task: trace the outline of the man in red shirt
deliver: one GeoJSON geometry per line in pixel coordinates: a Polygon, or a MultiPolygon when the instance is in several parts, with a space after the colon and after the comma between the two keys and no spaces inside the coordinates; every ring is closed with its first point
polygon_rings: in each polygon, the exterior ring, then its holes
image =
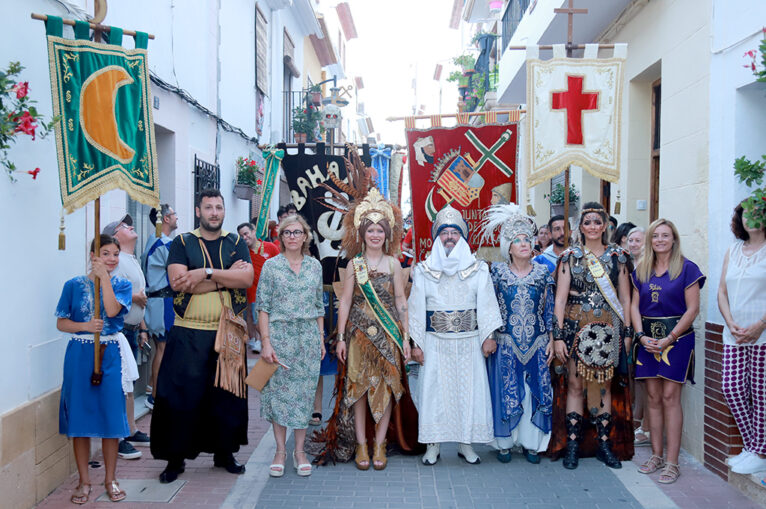
{"type": "Polygon", "coordinates": [[[239,225],[237,229],[239,234],[248,246],[253,267],[254,276],[253,283],[247,290],[247,300],[248,306],[246,316],[251,349],[258,354],[261,350],[261,344],[257,327],[257,314],[255,310],[255,306],[256,294],[259,278],[263,265],[267,259],[278,255],[281,251],[274,243],[258,240],[253,224],[248,222],[239,225]]]}

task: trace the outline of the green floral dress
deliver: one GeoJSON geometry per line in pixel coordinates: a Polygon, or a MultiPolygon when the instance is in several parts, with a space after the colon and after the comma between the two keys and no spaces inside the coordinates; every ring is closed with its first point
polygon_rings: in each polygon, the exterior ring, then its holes
{"type": "Polygon", "coordinates": [[[273,423],[296,429],[306,429],[312,413],[314,396],[320,371],[321,349],[321,337],[316,319],[324,314],[322,294],[322,270],[320,261],[305,255],[298,275],[290,269],[288,260],[281,254],[264,262],[256,294],[256,310],[269,313],[269,331],[271,344],[279,360],[291,369],[278,368],[261,393],[261,417],[273,423]]]}

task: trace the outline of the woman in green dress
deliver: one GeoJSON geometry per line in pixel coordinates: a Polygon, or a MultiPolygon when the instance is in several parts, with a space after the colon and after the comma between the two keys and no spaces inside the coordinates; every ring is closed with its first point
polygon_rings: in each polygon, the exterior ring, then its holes
{"type": "Polygon", "coordinates": [[[255,306],[259,313],[258,323],[262,340],[261,357],[266,361],[280,365],[261,393],[261,417],[272,423],[277,449],[269,474],[275,478],[284,475],[286,428],[294,428],[295,448],[292,461],[299,476],[311,475],[312,468],[304,451],[306,431],[311,417],[314,395],[318,380],[321,360],[325,354],[323,336],[324,308],[322,296],[322,270],[320,262],[307,255],[312,231],[301,215],[292,215],[282,220],[278,232],[281,254],[265,262],[259,281],[255,306]]]}

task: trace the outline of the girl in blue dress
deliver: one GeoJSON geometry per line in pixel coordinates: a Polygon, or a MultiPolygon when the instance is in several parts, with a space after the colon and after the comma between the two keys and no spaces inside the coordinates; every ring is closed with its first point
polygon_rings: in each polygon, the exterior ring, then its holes
{"type": "Polygon", "coordinates": [[[70,501],[76,504],[87,503],[91,490],[88,466],[90,455],[90,437],[101,437],[105,468],[105,486],[108,497],[115,502],[125,498],[125,492],[120,489],[115,477],[119,440],[129,435],[125,406],[123,377],[132,387],[132,381],[128,382],[130,374],[135,368],[123,363],[129,356],[123,354],[124,347],[119,334],[123,327],[123,318],[129,309],[132,301],[132,287],[130,281],[109,275],[119,264],[120,247],[117,240],[107,235],[101,235],[99,253],[94,253],[95,241],[91,245],[91,268],[90,274],[73,278],[65,283],[56,311],[58,330],[70,334],[64,362],[64,372],[59,415],[59,432],[73,438],[73,447],[79,475],[79,484],[70,501]],[[92,385],[90,381],[94,366],[94,335],[100,332],[103,377],[100,385],[92,385]],[[100,317],[94,318],[94,281],[97,276],[100,280],[101,300],[100,317]]]}

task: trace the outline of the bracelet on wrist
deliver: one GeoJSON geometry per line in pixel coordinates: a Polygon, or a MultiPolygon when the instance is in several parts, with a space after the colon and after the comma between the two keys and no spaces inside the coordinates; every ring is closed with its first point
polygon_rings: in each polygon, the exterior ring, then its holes
{"type": "Polygon", "coordinates": [[[343,332],[338,332],[337,335],[337,341],[340,342],[345,342],[345,333],[343,332]]]}
{"type": "Polygon", "coordinates": [[[671,330],[668,335],[669,337],[673,339],[674,342],[678,340],[678,335],[677,335],[671,330]]]}

